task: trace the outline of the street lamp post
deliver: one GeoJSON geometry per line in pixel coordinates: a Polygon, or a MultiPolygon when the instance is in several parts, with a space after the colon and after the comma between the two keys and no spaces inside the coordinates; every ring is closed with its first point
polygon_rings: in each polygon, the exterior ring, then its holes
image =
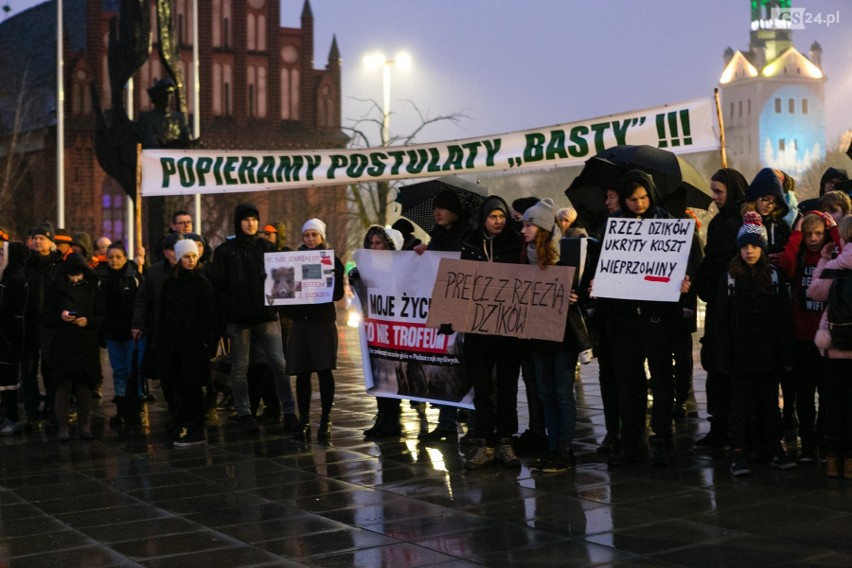
{"type": "Polygon", "coordinates": [[[375,53],[364,57],[364,64],[368,67],[382,66],[383,94],[382,146],[388,146],[390,139],[390,89],[391,67],[395,65],[405,68],[409,66],[411,60],[409,55],[404,52],[399,52],[394,59],[388,59],[381,53],[375,53]]]}

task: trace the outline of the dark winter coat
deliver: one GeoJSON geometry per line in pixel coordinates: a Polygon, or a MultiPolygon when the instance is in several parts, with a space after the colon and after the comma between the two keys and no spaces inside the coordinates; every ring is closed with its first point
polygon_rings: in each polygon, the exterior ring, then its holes
{"type": "Polygon", "coordinates": [[[726,185],[727,195],[725,204],[708,225],[704,250],[704,257],[699,267],[694,283],[698,297],[710,305],[715,299],[719,280],[726,272],[731,261],[738,253],[736,242],[737,235],[742,223],[742,218],[740,214],[740,202],[745,194],[747,183],[741,173],[733,169],[725,169],[729,181],[726,185]]]}
{"type": "Polygon", "coordinates": [[[161,302],[161,315],[156,333],[158,340],[158,354],[160,366],[160,376],[195,387],[203,386],[210,381],[210,359],[216,350],[214,340],[216,325],[216,314],[213,308],[214,296],[213,286],[207,278],[197,271],[178,269],[163,283],[161,302]]]}
{"type": "Polygon", "coordinates": [[[453,225],[448,229],[442,226],[435,225],[430,232],[430,241],[426,250],[435,251],[456,252],[461,250],[462,246],[472,233],[474,228],[467,216],[464,215],[459,217],[453,225]]]}
{"type": "Polygon", "coordinates": [[[29,299],[25,316],[25,343],[29,345],[39,344],[41,332],[42,316],[48,292],[56,278],[57,270],[62,260],[61,254],[57,251],[53,251],[47,255],[43,256],[31,251],[25,267],[25,272],[29,290],[29,299]]]}
{"type": "MultiPolygon", "coordinates": [[[[788,290],[779,277],[779,284],[768,294],[759,290],[751,278],[744,276],[736,279],[733,293],[729,292],[728,279],[725,274],[718,283],[716,299],[713,331],[714,351],[714,363],[719,371],[740,374],[754,374],[777,373],[792,367],[793,343],[793,328],[788,290]]],[[[770,268],[777,272],[776,267],[770,268]]]]}
{"type": "Polygon", "coordinates": [[[7,388],[17,388],[19,371],[24,340],[24,319],[28,298],[28,286],[24,267],[28,253],[26,246],[17,242],[10,242],[6,252],[8,261],[0,280],[0,390],[7,388]]]}
{"type": "MultiPolygon", "coordinates": [[[[334,302],[341,300],[344,294],[343,280],[344,276],[344,267],[340,259],[335,255],[334,262],[334,279],[333,302],[318,304],[305,304],[286,306],[282,311],[282,315],[289,317],[294,321],[336,321],[337,314],[334,302]]],[[[298,251],[315,250],[328,250],[328,246],[324,243],[318,247],[313,249],[309,249],[303,245],[299,247],[298,251]]]]}
{"type": "Polygon", "coordinates": [[[143,283],[143,278],[133,261],[128,261],[122,269],[116,270],[109,268],[107,264],[99,265],[96,271],[100,280],[100,285],[104,292],[107,311],[107,317],[103,327],[103,335],[106,340],[127,341],[131,339],[131,327],[133,316],[136,296],[143,283]]]}
{"type": "Polygon", "coordinates": [[[250,325],[274,321],[277,317],[276,308],[266,305],[264,298],[265,273],[264,252],[275,252],[274,245],[257,234],[249,235],[243,233],[240,222],[244,217],[246,204],[242,204],[235,209],[234,221],[236,237],[221,244],[216,250],[208,274],[214,288],[217,308],[223,323],[233,323],[250,325]]]}
{"type": "MultiPolygon", "coordinates": [[[[621,210],[610,215],[609,218],[666,219],[672,218],[665,210],[657,206],[659,198],[654,182],[650,175],[637,170],[632,170],[624,175],[619,193],[621,210]],[[641,215],[633,214],[627,206],[626,199],[634,192],[628,188],[634,180],[640,182],[646,189],[650,202],[648,209],[641,215]]],[[[614,299],[606,299],[604,303],[604,311],[611,320],[610,324],[614,323],[619,316],[632,316],[636,314],[654,320],[670,322],[673,327],[676,323],[680,310],[678,302],[668,302],[614,299]]]]}
{"type": "Polygon", "coordinates": [[[152,335],[148,341],[148,349],[153,348],[156,341],[155,331],[159,326],[159,320],[161,316],[160,302],[163,283],[167,280],[173,269],[167,260],[163,259],[150,267],[146,272],[141,286],[137,292],[134,302],[134,307],[131,328],[140,330],[145,334],[152,335]]]}
{"type": "Polygon", "coordinates": [[[80,268],[80,263],[85,261],[78,255],[74,254],[61,264],[57,272],[56,279],[48,293],[43,314],[43,321],[49,330],[51,338],[48,362],[58,381],[69,380],[72,376],[91,388],[101,375],[100,356],[100,332],[106,317],[106,307],[103,293],[94,272],[86,266],[83,271],[84,279],[78,283],[71,283],[68,278],[69,273],[80,268]],[[87,317],[87,324],[84,328],[62,320],[60,315],[66,310],[77,313],[77,317],[87,317]]]}

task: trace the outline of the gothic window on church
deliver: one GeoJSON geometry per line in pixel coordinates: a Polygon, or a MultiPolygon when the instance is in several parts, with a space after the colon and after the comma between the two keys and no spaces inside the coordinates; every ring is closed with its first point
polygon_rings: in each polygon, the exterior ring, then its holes
{"type": "Polygon", "coordinates": [[[125,225],[124,221],[127,209],[127,202],[126,195],[118,183],[107,176],[104,180],[102,188],[102,213],[103,217],[102,226],[102,235],[108,236],[112,240],[125,239],[125,225]]]}
{"type": "Polygon", "coordinates": [[[785,139],[782,138],[778,140],[778,150],[781,151],[785,151],[786,149],[786,143],[785,139]]]}
{"type": "Polygon", "coordinates": [[[808,114],[809,107],[809,103],[808,99],[804,98],[806,99],[802,99],[801,104],[801,113],[804,114],[808,114]]]}
{"type": "Polygon", "coordinates": [[[741,100],[739,101],[738,102],[738,117],[741,118],[743,113],[743,105],[741,100]]]}
{"type": "Polygon", "coordinates": [[[781,114],[782,110],[782,102],[781,98],[776,98],[774,99],[775,113],[781,114]]]}
{"type": "Polygon", "coordinates": [[[732,119],[734,118],[734,104],[735,103],[731,102],[729,108],[729,118],[732,119]]]}
{"type": "Polygon", "coordinates": [[[791,114],[795,114],[795,107],[796,109],[795,99],[791,98],[789,99],[788,100],[788,112],[791,114]]]}
{"type": "Polygon", "coordinates": [[[232,0],[213,0],[212,42],[214,47],[229,49],[232,45],[232,32],[231,28],[232,18],[232,0]]]}
{"type": "Polygon", "coordinates": [[[751,114],[751,99],[747,99],[747,116],[750,116],[751,114]]]}

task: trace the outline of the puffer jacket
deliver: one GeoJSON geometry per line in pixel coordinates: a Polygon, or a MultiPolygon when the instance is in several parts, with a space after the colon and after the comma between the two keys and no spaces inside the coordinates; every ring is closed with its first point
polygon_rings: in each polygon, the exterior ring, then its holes
{"type": "MultiPolygon", "coordinates": [[[[852,247],[847,244],[836,258],[831,260],[821,258],[814,272],[812,280],[807,292],[807,297],[819,302],[827,302],[833,280],[828,278],[821,278],[825,269],[839,270],[846,269],[852,270],[852,247]]],[[[828,309],[826,308],[821,317],[814,341],[823,356],[827,358],[852,358],[852,350],[841,350],[832,346],[830,332],[828,328],[828,309]]]]}

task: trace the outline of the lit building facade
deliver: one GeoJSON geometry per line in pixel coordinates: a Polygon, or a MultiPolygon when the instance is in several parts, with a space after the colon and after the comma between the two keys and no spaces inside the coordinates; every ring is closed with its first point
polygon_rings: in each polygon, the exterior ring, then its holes
{"type": "Polygon", "coordinates": [[[747,52],[735,51],[729,47],[724,54],[725,68],[719,79],[728,158],[733,165],[746,171],[755,171],[763,166],[780,169],[797,177],[825,156],[824,89],[826,78],[821,67],[822,49],[815,41],[806,57],[793,46],[791,21],[775,17],[772,8],[790,9],[790,0],[752,0],[750,44],[747,52]]]}

